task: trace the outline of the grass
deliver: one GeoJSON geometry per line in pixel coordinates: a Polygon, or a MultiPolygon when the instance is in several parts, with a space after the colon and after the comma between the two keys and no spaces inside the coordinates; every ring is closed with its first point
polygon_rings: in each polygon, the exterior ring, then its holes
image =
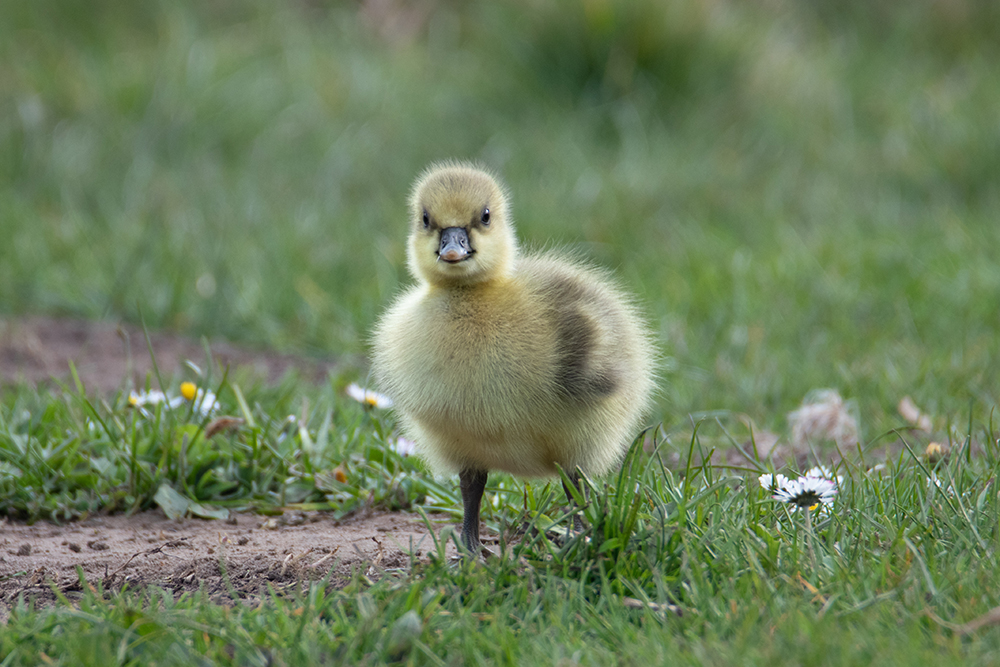
{"type": "MultiPolygon", "coordinates": [[[[404,282],[404,202],[412,179],[429,161],[456,156],[482,160],[500,171],[512,189],[520,236],[532,247],[567,246],[614,270],[641,300],[664,351],[657,434],[665,461],[638,452],[620,477],[594,482],[588,542],[526,539],[514,547],[516,559],[455,569],[435,560],[372,584],[360,579],[341,591],[313,585],[300,598],[277,595],[256,609],[148,590],[86,594],[82,603],[38,610],[19,602],[0,638],[4,664],[175,663],[469,662],[850,664],[988,662],[998,646],[995,629],[964,636],[928,616],[960,625],[996,606],[998,346],[1000,148],[997,9],[983,2],[780,2],[767,4],[603,2],[545,7],[516,2],[427,5],[428,14],[394,23],[404,11],[317,3],[117,3],[48,0],[0,7],[0,314],[48,313],[129,319],[194,335],[220,336],[310,354],[363,353],[373,321],[404,282]],[[853,457],[833,509],[809,527],[759,490],[751,472],[684,464],[765,430],[787,436],[786,416],[813,389],[833,386],[858,407],[863,452],[904,439],[882,472],[853,457]],[[934,418],[933,438],[953,445],[932,486],[922,438],[905,432],[895,405],[907,394],[934,418]],[[684,617],[624,607],[623,597],[680,605],[684,617]]],[[[101,397],[74,386],[50,390],[9,386],[0,391],[0,510],[35,521],[153,507],[163,485],[207,511],[303,506],[347,513],[361,503],[456,510],[456,489],[392,449],[393,419],[347,402],[341,389],[366,373],[361,367],[316,388],[292,376],[273,387],[244,375],[164,378],[174,394],[182,378],[219,394],[221,413],[243,418],[241,427],[208,436],[209,423],[191,405],[136,411],[125,392],[101,397]]],[[[497,476],[489,522],[498,527],[560,520],[552,489],[497,476]]]]}
{"type": "MultiPolygon", "coordinates": [[[[216,410],[202,412],[198,397],[170,407],[165,401],[154,405],[132,404],[147,392],[121,392],[95,404],[82,387],[53,394],[27,389],[8,393],[9,407],[0,408],[0,473],[0,511],[29,520],[72,520],[99,511],[135,511],[165,504],[157,492],[165,485],[189,501],[201,504],[206,517],[232,509],[268,511],[289,507],[333,510],[338,517],[372,503],[389,510],[409,507],[414,499],[435,498],[453,504],[454,497],[429,478],[419,461],[396,451],[390,423],[384,426],[332,385],[303,392],[299,381],[290,375],[281,386],[264,386],[248,377],[249,386],[224,377],[219,385],[216,410]]],[[[194,377],[203,386],[211,386],[210,378],[194,377]]],[[[167,397],[181,397],[179,390],[168,389],[167,397]]]]}
{"type": "Polygon", "coordinates": [[[553,541],[543,530],[552,520],[566,524],[551,487],[523,486],[503,477],[497,486],[503,499],[494,521],[509,528],[528,520],[528,533],[511,547],[511,557],[455,566],[440,552],[404,571],[389,571],[375,584],[360,575],[338,591],[316,581],[299,593],[274,594],[261,605],[221,604],[200,594],[175,597],[156,588],[112,593],[84,586],[83,600],[40,610],[19,599],[0,639],[0,652],[10,664],[35,664],[51,655],[68,664],[195,664],[325,664],[331,661],[428,664],[559,662],[586,664],[677,662],[684,664],[857,664],[861,663],[920,664],[989,661],[1000,641],[995,629],[963,636],[960,626],[1000,604],[995,586],[1000,509],[995,488],[1000,442],[995,431],[973,434],[987,449],[971,464],[962,448],[936,464],[906,452],[877,472],[847,464],[838,471],[845,477],[834,505],[807,523],[804,514],[775,501],[749,477],[703,467],[678,475],[636,445],[619,475],[591,486],[586,532],[567,541],[553,541]],[[683,615],[626,605],[628,599],[679,606],[683,615]]]}

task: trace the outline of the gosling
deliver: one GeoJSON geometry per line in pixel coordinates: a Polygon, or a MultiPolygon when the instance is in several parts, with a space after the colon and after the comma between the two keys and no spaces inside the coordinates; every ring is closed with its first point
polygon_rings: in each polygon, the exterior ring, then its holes
{"type": "Polygon", "coordinates": [[[556,254],[520,254],[506,192],[494,176],[468,163],[450,162],[430,166],[416,182],[410,202],[408,266],[418,283],[403,293],[380,319],[373,337],[373,372],[379,387],[393,399],[403,428],[433,468],[459,473],[464,509],[461,542],[472,554],[480,554],[479,510],[489,471],[498,470],[525,477],[557,476],[559,465],[577,485],[580,472],[598,476],[620,463],[650,405],[654,382],[654,349],[651,336],[631,300],[604,273],[556,254]]]}

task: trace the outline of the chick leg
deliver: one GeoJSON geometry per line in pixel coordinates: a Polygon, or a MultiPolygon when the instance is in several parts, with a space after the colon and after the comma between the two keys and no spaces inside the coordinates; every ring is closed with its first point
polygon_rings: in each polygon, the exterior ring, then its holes
{"type": "MultiPolygon", "coordinates": [[[[573,509],[573,531],[582,532],[585,528],[581,515],[582,508],[578,506],[569,487],[564,480],[563,487],[570,504],[573,509]]],[[[578,468],[574,468],[567,473],[572,485],[586,498],[586,490],[581,483],[581,474],[578,468]]],[[[571,536],[567,533],[567,540],[571,536]]]]}
{"type": "Polygon", "coordinates": [[[462,543],[471,553],[478,555],[480,551],[480,516],[481,502],[488,476],[487,471],[467,469],[460,472],[460,486],[462,495],[464,511],[462,530],[462,543]]]}

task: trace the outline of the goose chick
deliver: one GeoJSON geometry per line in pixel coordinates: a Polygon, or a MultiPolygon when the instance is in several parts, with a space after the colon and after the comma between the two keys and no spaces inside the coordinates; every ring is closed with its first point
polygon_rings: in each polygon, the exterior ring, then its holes
{"type": "Polygon", "coordinates": [[[394,401],[402,426],[434,468],[459,472],[464,506],[462,542],[472,553],[479,553],[479,510],[489,470],[531,477],[558,475],[558,465],[570,473],[602,474],[621,462],[649,406],[653,385],[654,350],[650,335],[629,298],[603,273],[556,254],[519,254],[506,191],[492,175],[466,163],[432,165],[416,182],[410,202],[408,266],[418,283],[402,294],[381,318],[374,333],[373,370],[377,383],[394,401]]]}

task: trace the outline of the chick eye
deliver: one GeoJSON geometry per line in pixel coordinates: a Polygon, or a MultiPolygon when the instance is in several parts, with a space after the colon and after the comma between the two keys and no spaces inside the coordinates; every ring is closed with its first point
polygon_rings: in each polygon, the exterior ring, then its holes
{"type": "Polygon", "coordinates": [[[422,216],[422,220],[424,228],[427,229],[429,226],[429,222],[430,224],[428,213],[424,211],[422,216]]]}
{"type": "Polygon", "coordinates": [[[490,219],[490,211],[488,208],[484,208],[481,217],[481,222],[485,225],[489,225],[490,219]]]}

